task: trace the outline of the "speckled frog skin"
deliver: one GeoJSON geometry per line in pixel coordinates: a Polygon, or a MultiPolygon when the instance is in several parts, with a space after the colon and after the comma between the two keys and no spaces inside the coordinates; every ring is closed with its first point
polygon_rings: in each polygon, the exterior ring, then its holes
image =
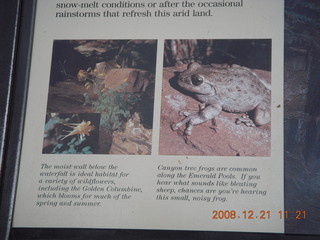
{"type": "Polygon", "coordinates": [[[266,124],[270,121],[270,105],[271,93],[270,88],[267,83],[263,82],[252,70],[238,65],[220,65],[216,64],[208,65],[201,65],[195,62],[189,65],[187,69],[179,75],[177,83],[180,88],[196,99],[201,102],[199,112],[190,113],[183,110],[183,115],[187,116],[182,121],[172,125],[172,129],[176,130],[184,124],[188,124],[184,134],[190,135],[192,131],[193,126],[201,124],[216,117],[221,111],[225,111],[235,113],[246,113],[254,110],[253,121],[249,119],[245,118],[237,120],[237,124],[243,123],[248,126],[258,126],[266,124]]]}

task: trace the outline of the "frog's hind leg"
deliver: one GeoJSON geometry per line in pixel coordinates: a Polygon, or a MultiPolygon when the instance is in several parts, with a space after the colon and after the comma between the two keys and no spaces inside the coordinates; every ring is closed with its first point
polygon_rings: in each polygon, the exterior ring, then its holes
{"type": "Polygon", "coordinates": [[[271,120],[271,115],[270,102],[268,101],[263,101],[257,106],[254,112],[254,120],[255,124],[259,126],[264,125],[270,122],[271,120]]]}
{"type": "Polygon", "coordinates": [[[252,119],[251,120],[248,114],[245,114],[240,117],[236,119],[236,124],[238,125],[242,123],[243,123],[248,127],[256,127],[256,126],[252,119]]]}
{"type": "Polygon", "coordinates": [[[252,115],[253,120],[249,118],[250,117],[246,114],[236,119],[236,124],[240,124],[243,123],[247,126],[250,127],[254,127],[264,125],[270,122],[271,117],[270,110],[270,102],[266,101],[264,101],[258,105],[257,106],[253,111],[253,117],[252,115]]]}

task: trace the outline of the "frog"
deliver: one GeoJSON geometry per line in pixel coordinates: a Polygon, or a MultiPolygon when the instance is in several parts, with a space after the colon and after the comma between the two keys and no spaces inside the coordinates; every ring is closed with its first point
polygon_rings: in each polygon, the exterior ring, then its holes
{"type": "Polygon", "coordinates": [[[186,117],[181,121],[177,123],[173,123],[171,127],[174,131],[178,129],[183,125],[186,124],[184,135],[191,135],[193,127],[201,124],[210,120],[214,120],[222,111],[234,113],[244,113],[244,115],[236,119],[235,124],[243,124],[249,127],[258,127],[269,123],[271,119],[271,85],[265,80],[261,78],[252,70],[246,67],[235,64],[230,65],[226,64],[216,64],[202,65],[196,61],[188,65],[187,69],[179,74],[176,82],[178,87],[181,92],[192,97],[200,102],[198,112],[191,112],[184,110],[179,113],[186,117]],[[248,113],[252,113],[253,119],[249,118],[248,113]]]}

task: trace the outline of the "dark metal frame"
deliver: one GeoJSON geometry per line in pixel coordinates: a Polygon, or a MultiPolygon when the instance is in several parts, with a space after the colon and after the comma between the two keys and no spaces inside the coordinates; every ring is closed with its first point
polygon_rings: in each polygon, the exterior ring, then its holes
{"type": "Polygon", "coordinates": [[[0,26],[1,34],[0,45],[1,52],[0,57],[0,74],[1,78],[0,85],[0,161],[1,168],[0,183],[0,240],[15,239],[124,239],[224,239],[319,239],[319,236],[310,236],[275,234],[249,233],[220,232],[176,231],[140,230],[90,229],[24,229],[12,228],[12,221],[14,206],[15,195],[17,184],[24,119],[26,108],[26,100],[28,89],[29,73],[31,58],[33,31],[35,19],[36,0],[16,0],[6,1],[0,1],[0,26]]]}
{"type": "Polygon", "coordinates": [[[14,204],[18,173],[24,121],[29,75],[29,69],[31,58],[33,32],[35,11],[36,1],[27,1],[17,0],[15,1],[2,1],[1,12],[1,18],[5,18],[3,28],[4,33],[8,33],[6,41],[1,41],[1,49],[5,50],[3,69],[6,70],[5,74],[6,80],[0,83],[7,85],[2,90],[6,91],[2,96],[6,97],[6,106],[1,106],[1,115],[5,121],[3,123],[3,133],[1,153],[1,157],[2,169],[1,173],[0,212],[0,239],[8,239],[10,235],[14,208],[14,204]]]}

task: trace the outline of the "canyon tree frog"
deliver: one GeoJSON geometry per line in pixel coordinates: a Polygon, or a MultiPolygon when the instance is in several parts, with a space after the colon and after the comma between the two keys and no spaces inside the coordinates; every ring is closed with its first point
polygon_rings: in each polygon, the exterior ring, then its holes
{"type": "Polygon", "coordinates": [[[243,123],[248,126],[258,126],[266,124],[270,121],[271,115],[270,106],[271,92],[269,84],[261,79],[250,69],[235,64],[231,66],[227,65],[214,64],[208,65],[201,65],[195,62],[189,65],[187,69],[179,75],[177,82],[178,86],[187,94],[193,97],[197,100],[201,102],[199,111],[191,113],[186,111],[181,112],[187,117],[185,119],[171,126],[173,130],[177,130],[181,126],[185,124],[188,125],[184,132],[187,135],[191,135],[193,126],[201,124],[216,117],[222,111],[237,113],[242,113],[253,112],[253,121],[247,117],[243,117],[236,120],[237,124],[243,123]]]}

